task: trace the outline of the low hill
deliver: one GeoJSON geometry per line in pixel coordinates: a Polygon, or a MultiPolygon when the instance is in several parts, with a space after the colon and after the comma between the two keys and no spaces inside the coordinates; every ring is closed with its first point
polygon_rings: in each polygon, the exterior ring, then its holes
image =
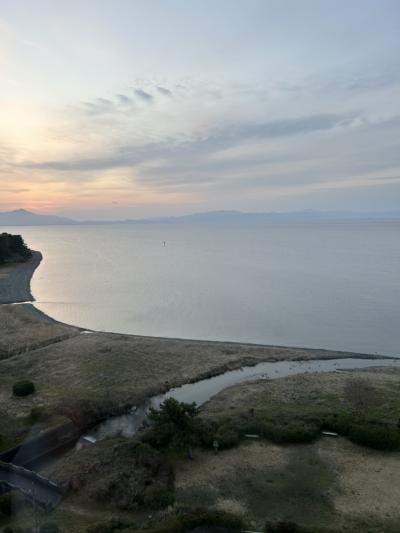
{"type": "Polygon", "coordinates": [[[42,225],[66,225],[77,224],[74,220],[64,217],[49,215],[44,215],[38,214],[22,209],[5,212],[0,212],[0,226],[19,226],[42,225]]]}

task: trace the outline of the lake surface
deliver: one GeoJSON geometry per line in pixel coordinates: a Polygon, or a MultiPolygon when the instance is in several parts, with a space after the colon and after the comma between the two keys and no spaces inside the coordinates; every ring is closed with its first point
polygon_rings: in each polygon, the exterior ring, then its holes
{"type": "Polygon", "coordinates": [[[349,222],[319,222],[212,225],[118,225],[30,227],[3,228],[8,231],[22,234],[29,246],[43,253],[44,259],[31,282],[38,309],[61,321],[91,329],[146,335],[236,341],[333,349],[392,355],[400,355],[400,221],[353,221],[349,222]]]}

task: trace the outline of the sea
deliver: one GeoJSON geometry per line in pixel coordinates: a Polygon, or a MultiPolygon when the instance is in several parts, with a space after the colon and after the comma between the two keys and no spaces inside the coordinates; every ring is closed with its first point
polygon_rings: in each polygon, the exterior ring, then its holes
{"type": "Polygon", "coordinates": [[[322,221],[209,224],[117,224],[3,228],[9,232],[22,234],[29,247],[42,252],[43,260],[33,277],[32,288],[36,307],[57,320],[89,329],[151,336],[232,341],[340,350],[365,353],[400,356],[400,221],[322,221]]]}

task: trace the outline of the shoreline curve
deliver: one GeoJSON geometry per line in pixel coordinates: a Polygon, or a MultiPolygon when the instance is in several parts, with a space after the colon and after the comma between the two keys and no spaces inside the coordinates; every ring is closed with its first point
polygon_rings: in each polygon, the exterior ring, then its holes
{"type": "Polygon", "coordinates": [[[131,334],[92,330],[76,325],[66,324],[50,316],[31,304],[36,300],[31,291],[31,280],[33,275],[43,259],[43,255],[38,251],[32,251],[32,257],[25,263],[11,263],[0,267],[0,305],[13,304],[30,305],[38,319],[46,320],[84,332],[103,333],[109,335],[121,335],[136,339],[151,340],[159,342],[172,342],[193,343],[204,346],[246,347],[297,351],[302,359],[316,358],[323,359],[345,358],[346,357],[367,359],[397,359],[400,355],[395,356],[318,348],[295,346],[274,345],[234,341],[212,340],[149,336],[137,334],[131,334]]]}
{"type": "Polygon", "coordinates": [[[7,263],[0,266],[0,305],[32,302],[35,300],[31,291],[31,280],[33,275],[43,258],[42,254],[37,251],[32,251],[32,256],[28,261],[19,263],[7,263]]]}

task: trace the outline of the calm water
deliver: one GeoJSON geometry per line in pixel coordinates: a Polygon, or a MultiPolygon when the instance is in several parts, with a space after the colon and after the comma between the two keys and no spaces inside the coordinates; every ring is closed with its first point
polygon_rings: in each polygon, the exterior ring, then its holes
{"type": "Polygon", "coordinates": [[[33,279],[32,288],[39,309],[62,321],[92,329],[160,336],[243,341],[272,344],[325,348],[394,355],[400,355],[400,222],[273,223],[238,225],[124,225],[5,228],[22,234],[30,247],[42,251],[44,259],[33,279]]]}

